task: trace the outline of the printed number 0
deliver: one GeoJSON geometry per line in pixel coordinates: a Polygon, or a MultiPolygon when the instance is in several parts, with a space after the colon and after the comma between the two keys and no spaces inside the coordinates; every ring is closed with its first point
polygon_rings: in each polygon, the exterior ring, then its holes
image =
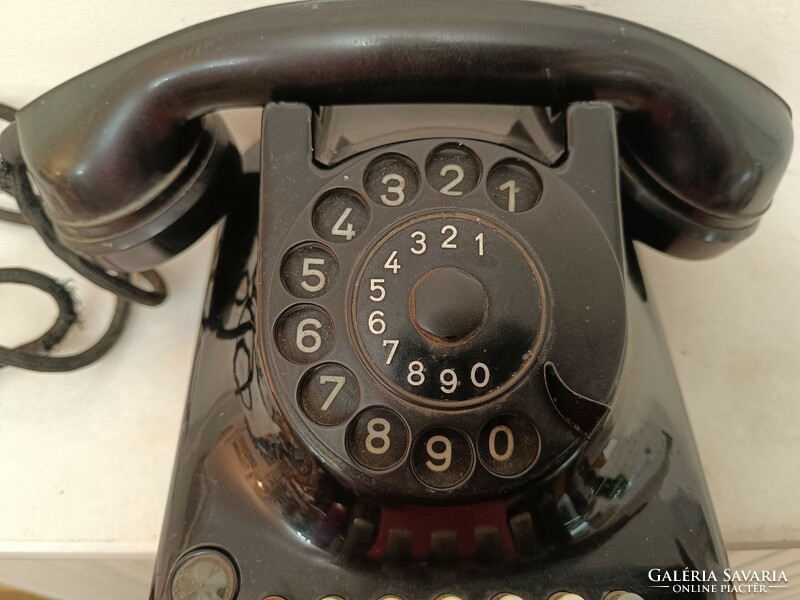
{"type": "Polygon", "coordinates": [[[407,380],[409,384],[416,386],[422,385],[425,381],[424,368],[423,364],[419,361],[413,361],[408,365],[409,372],[407,376],[407,380]]]}
{"type": "Polygon", "coordinates": [[[432,460],[426,461],[426,466],[431,470],[435,472],[441,472],[445,471],[450,467],[452,458],[452,445],[449,439],[442,435],[431,436],[426,445],[426,449],[428,454],[432,460]],[[434,447],[437,443],[444,446],[443,450],[437,452],[434,447]],[[439,464],[435,463],[431,461],[441,461],[439,464]]]}
{"type": "Polygon", "coordinates": [[[322,339],[318,331],[306,328],[308,325],[317,329],[322,329],[322,324],[319,320],[312,318],[309,318],[299,321],[296,332],[296,346],[301,352],[308,353],[316,352],[321,347],[322,339]],[[312,341],[311,345],[306,345],[303,341],[310,337],[312,341]]]}
{"type": "Polygon", "coordinates": [[[390,440],[388,436],[390,429],[390,424],[388,420],[381,418],[373,418],[368,422],[367,427],[368,434],[365,441],[365,446],[368,452],[372,454],[381,455],[388,451],[390,446],[390,440]],[[380,441],[380,445],[376,445],[376,440],[380,441]]]}
{"type": "Polygon", "coordinates": [[[486,364],[479,362],[474,365],[471,370],[470,374],[470,378],[473,385],[479,388],[483,388],[488,384],[490,376],[489,370],[486,364]],[[478,377],[479,371],[482,371],[482,377],[479,381],[478,377]]]}
{"type": "Polygon", "coordinates": [[[504,425],[495,426],[490,433],[488,442],[490,455],[495,460],[499,462],[503,462],[511,458],[514,448],[514,439],[513,434],[510,428],[504,425]],[[507,446],[505,451],[502,454],[497,451],[497,435],[501,433],[505,434],[507,446]]]}

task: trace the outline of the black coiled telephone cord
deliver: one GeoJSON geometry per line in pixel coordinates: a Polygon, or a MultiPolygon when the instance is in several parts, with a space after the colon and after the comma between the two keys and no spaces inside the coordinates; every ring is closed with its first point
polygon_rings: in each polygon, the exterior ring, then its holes
{"type": "MultiPolygon", "coordinates": [[[[67,286],[47,275],[24,268],[0,268],[0,284],[18,284],[32,286],[50,295],[57,302],[58,316],[51,328],[38,338],[15,348],[0,346],[0,367],[10,366],[37,371],[58,372],[75,370],[90,364],[104,355],[118,340],[126,324],[131,302],[152,306],[160,304],[165,300],[167,293],[164,281],[156,271],[146,271],[138,274],[148,282],[151,289],[145,290],[132,283],[129,274],[111,273],[77,255],[61,243],[32,186],[18,150],[18,141],[15,127],[8,126],[0,135],[0,149],[14,148],[15,151],[0,154],[0,190],[15,198],[19,207],[19,212],[0,208],[0,221],[32,226],[52,252],[78,273],[96,285],[116,295],[116,305],[109,327],[96,343],[80,353],[66,356],[52,356],[51,353],[78,321],[74,300],[67,286]]],[[[17,110],[0,103],[0,119],[12,124],[17,110]]]]}

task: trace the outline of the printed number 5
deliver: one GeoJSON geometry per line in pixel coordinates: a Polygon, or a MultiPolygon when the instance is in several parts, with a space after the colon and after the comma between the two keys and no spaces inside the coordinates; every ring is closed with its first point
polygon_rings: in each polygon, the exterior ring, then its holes
{"type": "Polygon", "coordinates": [[[313,285],[304,280],[300,283],[302,288],[309,292],[317,292],[324,288],[326,284],[326,278],[324,273],[318,269],[310,268],[314,265],[322,266],[325,265],[325,259],[319,258],[304,258],[302,273],[303,277],[317,277],[317,283],[313,285]]]}

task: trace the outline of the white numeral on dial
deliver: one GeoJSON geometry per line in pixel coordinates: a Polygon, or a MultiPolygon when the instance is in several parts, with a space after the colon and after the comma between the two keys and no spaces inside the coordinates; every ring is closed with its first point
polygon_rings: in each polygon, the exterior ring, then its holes
{"type": "Polygon", "coordinates": [[[307,318],[301,320],[298,324],[296,332],[296,346],[301,352],[308,353],[312,353],[316,351],[321,347],[322,339],[318,331],[311,329],[306,329],[307,325],[318,330],[322,328],[322,324],[319,320],[312,318],[307,318]],[[307,345],[304,341],[311,337],[311,344],[307,345]]]}
{"type": "Polygon", "coordinates": [[[412,361],[408,367],[408,371],[407,380],[410,385],[418,386],[423,384],[425,380],[424,367],[420,361],[412,361]]]}
{"type": "Polygon", "coordinates": [[[435,472],[442,472],[447,470],[450,466],[452,458],[452,444],[447,437],[441,435],[431,436],[426,445],[426,449],[428,454],[432,460],[425,461],[426,466],[431,470],[435,472]],[[434,448],[437,445],[443,446],[443,450],[438,451],[434,448]],[[436,463],[432,461],[441,461],[436,463]]]}
{"type": "Polygon", "coordinates": [[[456,249],[458,245],[452,242],[457,237],[458,232],[455,226],[451,225],[446,225],[441,229],[441,233],[444,235],[449,233],[450,235],[441,245],[442,248],[447,249],[456,249]]]}
{"type": "Polygon", "coordinates": [[[383,341],[383,347],[391,346],[387,359],[385,364],[389,365],[391,363],[396,351],[399,344],[399,340],[391,340],[387,339],[383,341]]]}
{"type": "Polygon", "coordinates": [[[348,207],[343,212],[339,218],[333,226],[331,230],[331,235],[343,236],[348,241],[354,238],[356,234],[351,223],[346,223],[346,228],[342,229],[342,227],[353,210],[348,207]]]}
{"type": "Polygon", "coordinates": [[[440,381],[441,385],[440,388],[444,393],[451,393],[455,391],[458,385],[458,379],[456,373],[453,369],[444,369],[440,374],[440,381]]]}
{"type": "Polygon", "coordinates": [[[368,327],[371,333],[375,335],[379,335],[383,333],[386,328],[386,324],[382,317],[384,317],[384,311],[376,310],[371,313],[368,320],[368,327]]]}
{"type": "Polygon", "coordinates": [[[324,288],[326,284],[326,278],[324,273],[318,269],[310,268],[314,265],[321,266],[325,264],[325,259],[319,258],[303,258],[302,277],[314,277],[317,279],[317,283],[313,285],[304,280],[300,282],[302,288],[309,292],[317,292],[324,288]]]}
{"type": "Polygon", "coordinates": [[[385,263],[384,266],[385,269],[390,270],[395,274],[398,272],[401,267],[398,262],[396,256],[397,258],[397,251],[393,251],[385,263]]]}
{"type": "Polygon", "coordinates": [[[474,239],[478,242],[478,252],[479,256],[483,256],[484,254],[484,235],[483,233],[479,233],[474,239]]]}
{"type": "Polygon", "coordinates": [[[454,187],[463,181],[465,173],[462,167],[455,164],[448,164],[443,167],[440,172],[440,176],[445,176],[449,173],[455,173],[455,177],[438,191],[443,194],[453,196],[458,196],[463,195],[463,191],[453,190],[454,187]]]}
{"type": "Polygon", "coordinates": [[[320,385],[331,383],[335,384],[333,389],[321,407],[321,411],[327,411],[330,406],[344,385],[346,380],[345,376],[335,376],[321,375],[319,381],[320,385]]]}
{"type": "Polygon", "coordinates": [[[405,198],[404,193],[404,189],[406,185],[405,179],[400,174],[391,173],[384,176],[381,181],[382,184],[387,185],[387,193],[396,195],[395,197],[390,199],[386,194],[381,194],[380,198],[383,203],[388,206],[398,206],[402,204],[405,198]],[[396,182],[396,185],[388,185],[392,182],[396,182]]]}
{"type": "Polygon", "coordinates": [[[516,194],[520,192],[520,188],[516,184],[515,180],[509,180],[499,187],[499,190],[504,191],[508,191],[508,211],[514,213],[516,208],[516,194]]]}
{"type": "Polygon", "coordinates": [[[373,418],[368,422],[367,427],[368,434],[365,441],[365,446],[368,452],[378,455],[383,454],[389,450],[390,442],[388,435],[391,429],[389,421],[383,418],[373,418]]]}
{"type": "Polygon", "coordinates": [[[488,442],[490,455],[496,460],[500,462],[503,462],[511,458],[514,448],[514,439],[513,434],[510,428],[504,425],[498,425],[494,427],[490,433],[488,442]],[[497,451],[497,438],[498,434],[503,434],[506,438],[506,450],[502,454],[497,451]]]}
{"type": "Polygon", "coordinates": [[[490,376],[489,369],[486,364],[479,362],[474,365],[471,370],[470,375],[471,382],[477,387],[482,388],[488,384],[490,376]]]}
{"type": "Polygon", "coordinates": [[[411,252],[417,255],[423,254],[427,250],[426,241],[426,236],[424,232],[420,231],[416,231],[411,234],[411,237],[415,240],[417,247],[412,247],[411,252]]]}
{"type": "Polygon", "coordinates": [[[375,291],[379,293],[378,298],[370,294],[369,299],[375,302],[381,302],[385,298],[386,292],[385,288],[381,284],[385,283],[385,279],[373,278],[370,281],[370,291],[375,291]]]}

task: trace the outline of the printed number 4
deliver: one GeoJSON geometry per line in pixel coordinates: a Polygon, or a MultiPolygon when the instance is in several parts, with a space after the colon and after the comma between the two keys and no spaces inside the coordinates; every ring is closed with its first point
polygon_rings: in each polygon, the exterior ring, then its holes
{"type": "Polygon", "coordinates": [[[347,219],[353,210],[348,206],[343,212],[339,218],[333,226],[331,230],[331,235],[343,236],[348,241],[353,239],[356,235],[352,223],[346,223],[347,219]],[[346,228],[342,230],[342,225],[346,224],[346,228]]]}
{"type": "Polygon", "coordinates": [[[397,260],[397,251],[393,251],[387,260],[384,265],[384,269],[391,270],[395,275],[401,267],[397,260]]]}

